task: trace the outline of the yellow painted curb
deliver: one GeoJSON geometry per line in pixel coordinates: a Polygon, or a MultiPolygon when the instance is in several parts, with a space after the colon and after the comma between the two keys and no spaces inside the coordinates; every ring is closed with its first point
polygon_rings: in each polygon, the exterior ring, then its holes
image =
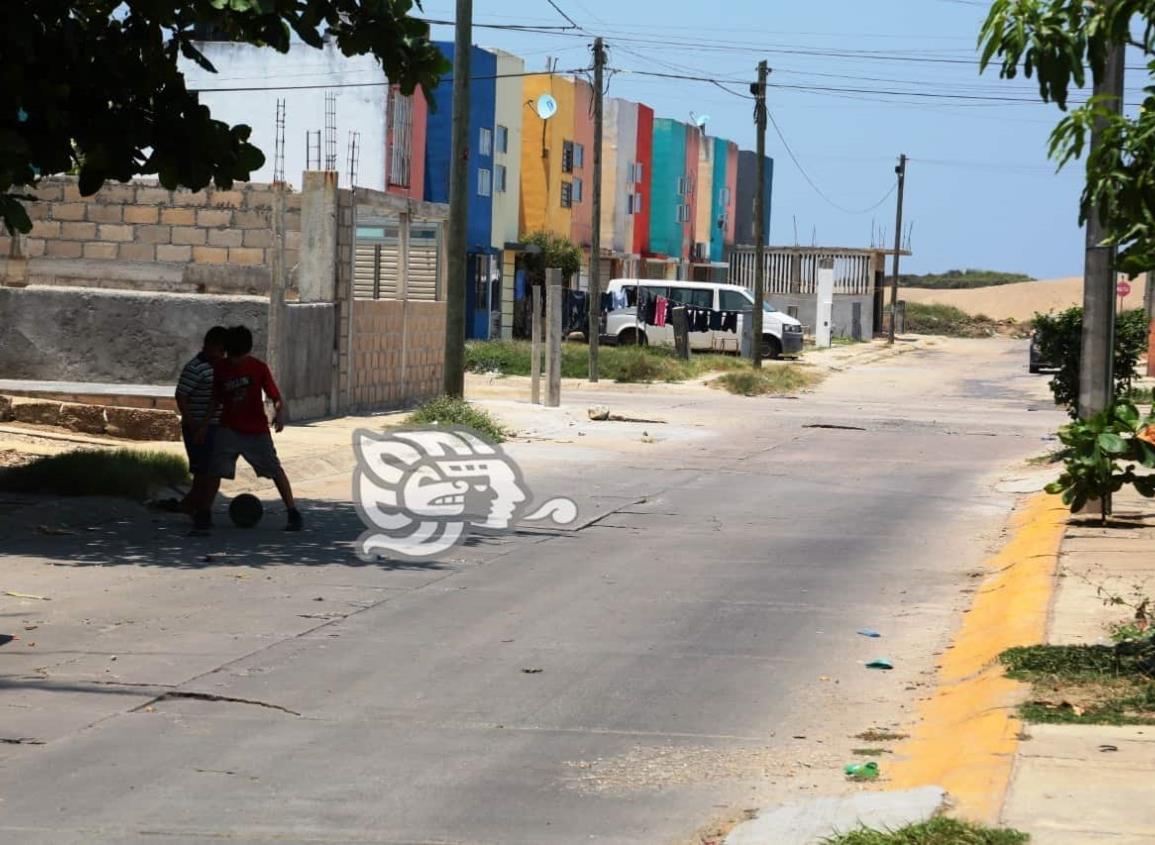
{"type": "Polygon", "coordinates": [[[891,768],[889,787],[899,789],[938,784],[947,790],[954,804],[953,815],[978,822],[997,823],[1011,775],[1022,724],[1013,714],[1022,686],[1006,678],[996,659],[1005,649],[1044,641],[1059,553],[1069,514],[1057,497],[1038,493],[1011,517],[1009,542],[988,563],[988,574],[981,584],[953,644],[942,660],[935,693],[919,707],[920,720],[910,739],[897,750],[899,757],[891,768]]]}

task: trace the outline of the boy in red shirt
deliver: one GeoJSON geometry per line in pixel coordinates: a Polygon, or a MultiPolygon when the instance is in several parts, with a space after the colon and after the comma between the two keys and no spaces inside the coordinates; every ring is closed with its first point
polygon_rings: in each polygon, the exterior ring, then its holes
{"type": "Polygon", "coordinates": [[[283,400],[267,365],[250,354],[253,344],[252,333],[244,325],[228,329],[225,345],[228,357],[215,366],[214,401],[220,409],[220,422],[213,450],[210,482],[205,501],[194,517],[194,528],[201,533],[211,528],[211,508],[222,478],[234,479],[237,458],[242,456],[258,476],[273,480],[287,509],[288,519],[286,531],[299,531],[303,526],[302,516],[296,506],[290,483],[279,461],[272,438],[263,398],[268,395],[275,407],[274,426],[277,434],[283,430],[283,400]]]}

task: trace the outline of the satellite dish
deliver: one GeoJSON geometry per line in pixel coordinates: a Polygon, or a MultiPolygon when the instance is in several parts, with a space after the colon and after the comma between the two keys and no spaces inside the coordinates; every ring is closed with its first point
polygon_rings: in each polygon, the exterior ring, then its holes
{"type": "Polygon", "coordinates": [[[711,119],[709,115],[703,115],[696,118],[696,122],[697,126],[703,129],[709,123],[711,119]]]}
{"type": "Polygon", "coordinates": [[[543,120],[547,120],[553,117],[558,111],[558,105],[556,99],[552,96],[548,94],[542,94],[537,100],[535,104],[535,109],[539,117],[543,120]]]}

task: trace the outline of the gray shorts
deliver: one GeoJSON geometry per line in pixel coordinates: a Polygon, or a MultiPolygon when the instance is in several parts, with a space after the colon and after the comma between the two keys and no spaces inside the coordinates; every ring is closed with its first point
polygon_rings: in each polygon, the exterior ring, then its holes
{"type": "Polygon", "coordinates": [[[212,463],[212,475],[227,479],[234,479],[238,457],[243,457],[259,477],[274,478],[282,471],[270,431],[257,434],[243,433],[221,426],[217,433],[214,445],[212,463]]]}

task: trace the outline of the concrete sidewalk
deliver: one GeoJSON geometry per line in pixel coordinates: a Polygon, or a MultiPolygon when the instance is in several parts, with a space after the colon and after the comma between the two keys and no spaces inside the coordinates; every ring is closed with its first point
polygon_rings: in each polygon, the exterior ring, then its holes
{"type": "MultiPolygon", "coordinates": [[[[1099,842],[1132,845],[1155,842],[1155,808],[1150,787],[1155,774],[1155,726],[1029,725],[1024,729],[1029,740],[1020,743],[1012,783],[1001,817],[1006,825],[1029,833],[1037,845],[1082,845],[1099,842]]],[[[1155,505],[1131,491],[1117,499],[1115,517],[1124,527],[1101,528],[1073,520],[1067,533],[1060,561],[1059,584],[1051,612],[1048,641],[1057,644],[1110,644],[1108,626],[1128,619],[1129,608],[1106,606],[1097,590],[1129,598],[1135,585],[1146,585],[1147,596],[1155,592],[1155,505]]]]}

